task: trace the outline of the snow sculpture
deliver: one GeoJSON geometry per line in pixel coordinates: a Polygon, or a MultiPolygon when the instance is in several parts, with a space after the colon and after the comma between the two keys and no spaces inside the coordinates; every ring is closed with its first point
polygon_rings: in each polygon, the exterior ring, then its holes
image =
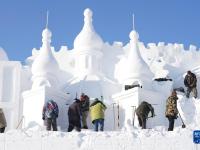
{"type": "Polygon", "coordinates": [[[81,32],[78,35],[75,39],[74,41],[75,59],[75,64],[76,76],[83,76],[87,74],[100,74],[100,62],[102,55],[101,49],[103,44],[103,42],[100,36],[95,32],[92,22],[92,12],[91,10],[87,8],[84,12],[84,25],[81,32]]]}
{"type": "Polygon", "coordinates": [[[47,28],[45,28],[42,33],[42,40],[43,44],[40,50],[40,52],[38,56],[36,58],[32,65],[32,75],[33,73],[32,80],[33,82],[32,89],[34,89],[38,87],[44,86],[57,88],[58,86],[58,81],[57,77],[58,75],[59,67],[52,53],[50,44],[51,42],[51,38],[52,34],[50,30],[47,28]]]}

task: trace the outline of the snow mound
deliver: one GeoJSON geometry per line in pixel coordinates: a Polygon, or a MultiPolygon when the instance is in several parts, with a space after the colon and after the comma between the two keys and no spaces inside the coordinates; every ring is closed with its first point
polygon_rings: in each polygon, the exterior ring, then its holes
{"type": "Polygon", "coordinates": [[[3,149],[5,145],[6,150],[16,149],[16,147],[21,150],[27,150],[27,148],[30,150],[42,149],[43,150],[53,150],[57,149],[62,150],[70,149],[77,150],[100,150],[104,149],[113,150],[129,150],[133,149],[142,150],[150,149],[157,150],[175,150],[180,149],[189,150],[195,150],[195,146],[192,141],[192,129],[188,128],[184,129],[180,128],[176,128],[174,132],[167,132],[164,127],[158,127],[154,129],[149,129],[143,130],[134,128],[134,130],[130,132],[117,131],[111,132],[97,132],[86,130],[79,132],[74,131],[69,133],[59,132],[54,132],[40,131],[36,132],[30,131],[20,131],[14,130],[10,131],[5,134],[0,134],[0,149],[4,150],[3,149]]]}

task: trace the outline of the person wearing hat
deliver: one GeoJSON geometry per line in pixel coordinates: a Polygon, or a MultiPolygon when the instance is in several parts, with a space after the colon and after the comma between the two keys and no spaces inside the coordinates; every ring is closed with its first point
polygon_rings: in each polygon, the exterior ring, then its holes
{"type": "Polygon", "coordinates": [[[187,88],[186,97],[189,98],[191,91],[195,99],[197,98],[197,87],[196,89],[197,85],[197,79],[195,74],[190,71],[187,71],[187,75],[186,75],[184,80],[184,84],[186,87],[187,88]]]}
{"type": "Polygon", "coordinates": [[[91,104],[89,109],[90,113],[91,120],[94,125],[94,130],[97,131],[98,131],[98,130],[100,126],[100,131],[103,131],[104,129],[104,115],[106,108],[107,108],[105,104],[97,98],[96,98],[94,102],[91,104]]]}
{"type": "Polygon", "coordinates": [[[81,115],[80,104],[80,100],[76,98],[74,99],[75,101],[69,106],[68,113],[68,117],[69,123],[68,132],[70,132],[75,128],[76,131],[80,132],[81,130],[81,115]]]}
{"type": "Polygon", "coordinates": [[[171,96],[168,97],[166,106],[166,110],[165,115],[168,119],[169,123],[168,131],[173,131],[174,125],[175,118],[176,120],[178,117],[177,101],[178,99],[177,94],[175,90],[173,90],[171,96]]]}
{"type": "Polygon", "coordinates": [[[6,119],[2,108],[0,108],[0,133],[4,133],[5,129],[7,125],[6,119]]]}

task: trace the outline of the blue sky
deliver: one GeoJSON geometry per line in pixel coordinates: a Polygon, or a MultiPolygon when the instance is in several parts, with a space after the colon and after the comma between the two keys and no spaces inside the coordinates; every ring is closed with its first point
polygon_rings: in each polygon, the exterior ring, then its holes
{"type": "Polygon", "coordinates": [[[140,35],[140,40],[146,44],[152,42],[156,43],[160,41],[168,43],[176,43],[174,42],[183,43],[187,49],[190,43],[200,47],[200,0],[0,0],[0,46],[4,48],[6,51],[10,60],[17,60],[24,61],[27,57],[31,55],[32,50],[35,46],[38,50],[41,45],[41,35],[46,23],[46,11],[49,10],[49,27],[53,34],[52,41],[52,46],[54,46],[56,50],[59,50],[61,45],[67,45],[70,49],[73,48],[73,42],[76,36],[81,30],[83,23],[83,12],[85,8],[90,8],[93,12],[93,23],[96,30],[98,32],[105,42],[113,43],[113,41],[122,41],[125,45],[129,40],[129,34],[132,29],[132,14],[135,13],[135,26],[140,35]]]}

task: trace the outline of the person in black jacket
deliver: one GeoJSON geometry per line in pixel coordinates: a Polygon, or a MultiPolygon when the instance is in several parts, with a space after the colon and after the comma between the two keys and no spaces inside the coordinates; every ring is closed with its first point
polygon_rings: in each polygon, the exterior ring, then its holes
{"type": "Polygon", "coordinates": [[[80,100],[76,98],[75,100],[76,101],[72,103],[69,107],[68,111],[68,115],[69,123],[68,132],[71,132],[75,127],[76,131],[79,131],[80,133],[81,129],[81,115],[80,104],[80,100]]]}
{"type": "Polygon", "coordinates": [[[138,117],[138,119],[139,125],[143,128],[141,129],[146,129],[146,121],[148,117],[149,112],[151,111],[151,117],[154,117],[155,116],[154,111],[154,109],[151,104],[150,104],[145,101],[143,101],[138,107],[136,110],[136,113],[138,117]]]}
{"type": "Polygon", "coordinates": [[[194,98],[197,98],[197,87],[196,89],[197,85],[197,79],[195,74],[190,71],[187,71],[187,75],[185,76],[184,83],[187,88],[186,96],[188,99],[191,92],[192,92],[194,96],[194,98]]]}

